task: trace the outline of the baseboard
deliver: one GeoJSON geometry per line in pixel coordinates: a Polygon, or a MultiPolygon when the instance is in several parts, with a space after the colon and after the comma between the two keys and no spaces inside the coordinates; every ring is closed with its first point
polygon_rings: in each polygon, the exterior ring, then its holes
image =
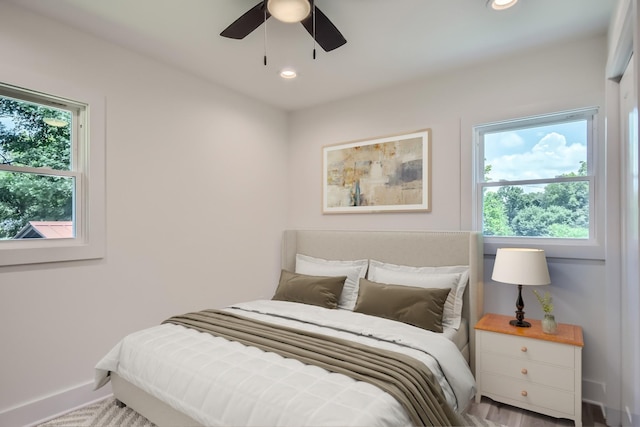
{"type": "Polygon", "coordinates": [[[625,410],[627,417],[629,427],[630,426],[636,426],[640,425],[640,414],[636,414],[632,412],[628,406],[625,406],[625,410]]]}
{"type": "Polygon", "coordinates": [[[110,383],[96,391],[93,390],[95,382],[91,381],[23,404],[4,410],[0,413],[0,426],[20,426],[31,427],[97,401],[101,400],[112,394],[110,383]]]}
{"type": "Polygon", "coordinates": [[[582,400],[584,401],[600,407],[602,410],[604,416],[606,404],[605,406],[606,399],[605,384],[603,383],[586,379],[583,378],[582,385],[582,400]]]}
{"type": "Polygon", "coordinates": [[[610,407],[606,406],[606,386],[602,383],[583,379],[583,401],[599,406],[601,409],[608,425],[615,426],[640,426],[640,415],[632,412],[628,406],[626,406],[622,409],[610,407]]]}

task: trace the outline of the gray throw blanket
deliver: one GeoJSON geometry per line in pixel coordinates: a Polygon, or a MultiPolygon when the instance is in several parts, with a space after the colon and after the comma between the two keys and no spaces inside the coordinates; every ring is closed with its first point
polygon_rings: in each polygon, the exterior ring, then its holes
{"type": "Polygon", "coordinates": [[[267,323],[235,315],[224,311],[211,309],[172,317],[164,322],[180,325],[281,355],[283,357],[297,359],[303,363],[320,367],[332,372],[344,374],[354,379],[372,384],[387,392],[401,403],[416,426],[444,426],[463,425],[464,421],[447,403],[441,388],[431,371],[422,363],[404,354],[380,349],[342,339],[267,323]]]}

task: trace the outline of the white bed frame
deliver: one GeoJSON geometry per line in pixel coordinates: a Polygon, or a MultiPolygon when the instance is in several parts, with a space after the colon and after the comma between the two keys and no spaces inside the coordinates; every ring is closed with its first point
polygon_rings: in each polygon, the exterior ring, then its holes
{"type": "MultiPolygon", "coordinates": [[[[295,266],[295,254],[300,253],[319,258],[339,260],[372,259],[384,262],[414,266],[470,265],[469,283],[464,294],[463,317],[468,322],[469,342],[463,353],[469,362],[472,371],[475,375],[475,341],[474,326],[483,314],[483,254],[482,237],[478,232],[456,231],[451,232],[429,231],[363,231],[287,230],[283,233],[281,267],[294,272],[295,266]]],[[[196,421],[143,391],[112,372],[111,379],[114,395],[119,401],[135,410],[160,427],[167,426],[201,426],[196,421]]]]}

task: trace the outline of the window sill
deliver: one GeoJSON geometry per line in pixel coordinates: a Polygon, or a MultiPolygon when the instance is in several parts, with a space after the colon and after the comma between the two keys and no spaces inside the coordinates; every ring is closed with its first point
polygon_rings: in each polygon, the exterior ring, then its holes
{"type": "Polygon", "coordinates": [[[47,240],[39,239],[30,239],[27,241],[20,241],[2,242],[4,247],[0,248],[0,267],[7,266],[44,263],[94,259],[103,258],[105,255],[104,241],[82,242],[72,239],[51,239],[47,240]]]}
{"type": "Polygon", "coordinates": [[[587,241],[581,240],[578,244],[575,240],[563,239],[533,238],[511,238],[505,237],[501,238],[484,236],[484,251],[485,255],[495,255],[498,248],[508,247],[523,248],[532,248],[543,249],[547,258],[583,259],[588,260],[605,260],[605,252],[604,245],[594,241],[587,241]]]}

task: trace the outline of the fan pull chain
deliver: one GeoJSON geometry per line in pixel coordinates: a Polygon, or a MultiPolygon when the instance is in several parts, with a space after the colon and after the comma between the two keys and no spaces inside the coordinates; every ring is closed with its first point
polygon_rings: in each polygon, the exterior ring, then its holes
{"type": "Polygon", "coordinates": [[[313,48],[313,58],[315,61],[316,57],[316,20],[315,5],[313,0],[311,4],[312,8],[312,16],[313,36],[314,45],[313,48]]]}
{"type": "Polygon", "coordinates": [[[265,6],[264,11],[264,19],[263,23],[264,29],[264,55],[263,60],[264,66],[267,66],[267,10],[265,6]]]}

